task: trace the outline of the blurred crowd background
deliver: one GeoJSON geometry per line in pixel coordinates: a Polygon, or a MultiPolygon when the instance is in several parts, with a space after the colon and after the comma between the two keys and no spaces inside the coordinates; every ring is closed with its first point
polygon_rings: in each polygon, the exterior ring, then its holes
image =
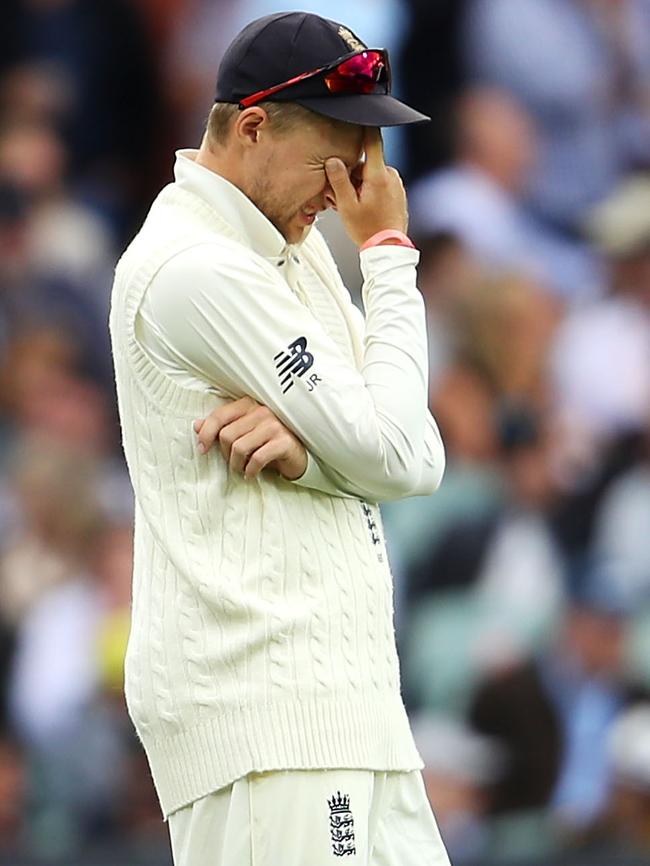
{"type": "MultiPolygon", "coordinates": [[[[455,866],[515,863],[650,863],[650,0],[368,0],[289,3],[240,0],[3,0],[0,30],[0,863],[169,864],[168,844],[145,761],[125,712],[121,688],[123,656],[129,628],[132,495],[121,452],[106,323],[113,266],[158,190],[171,179],[174,149],[199,145],[222,50],[247,20],[276,10],[303,8],[344,22],[372,46],[391,48],[397,94],[433,117],[433,123],[387,134],[387,152],[409,185],[412,233],[421,248],[420,284],[427,304],[431,362],[430,403],[447,443],[448,469],[440,492],[383,509],[396,584],[396,619],[405,697],[423,759],[428,792],[455,866]]],[[[354,256],[334,220],[321,221],[354,292],[359,288],[354,256]]]]}

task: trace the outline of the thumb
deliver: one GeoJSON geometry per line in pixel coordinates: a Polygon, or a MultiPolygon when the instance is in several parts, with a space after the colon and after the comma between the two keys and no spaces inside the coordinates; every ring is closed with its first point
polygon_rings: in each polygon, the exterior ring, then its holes
{"type": "Polygon", "coordinates": [[[337,207],[348,205],[357,201],[357,196],[356,191],[348,175],[347,170],[343,162],[337,158],[329,158],[325,163],[325,169],[327,178],[331,186],[337,201],[337,207]]]}

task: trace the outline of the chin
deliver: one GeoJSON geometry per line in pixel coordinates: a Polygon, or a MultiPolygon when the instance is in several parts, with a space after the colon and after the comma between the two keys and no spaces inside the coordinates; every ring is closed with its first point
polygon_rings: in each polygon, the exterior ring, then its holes
{"type": "Polygon", "coordinates": [[[308,225],[303,227],[296,232],[298,238],[292,242],[294,243],[301,243],[306,239],[312,228],[313,227],[308,225]]]}

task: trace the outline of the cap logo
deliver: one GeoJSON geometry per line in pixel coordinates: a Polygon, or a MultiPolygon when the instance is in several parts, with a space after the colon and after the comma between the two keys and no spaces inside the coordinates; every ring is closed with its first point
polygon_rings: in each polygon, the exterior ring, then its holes
{"type": "Polygon", "coordinates": [[[359,41],[350,30],[342,26],[338,27],[338,34],[345,42],[352,51],[362,51],[368,47],[359,41]]]}

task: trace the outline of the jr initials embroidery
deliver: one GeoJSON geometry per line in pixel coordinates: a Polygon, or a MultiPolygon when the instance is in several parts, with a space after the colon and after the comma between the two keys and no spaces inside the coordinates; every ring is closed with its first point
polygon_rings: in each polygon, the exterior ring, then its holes
{"type": "Polygon", "coordinates": [[[341,857],[356,854],[354,831],[354,822],[350,807],[349,796],[337,791],[328,802],[330,813],[330,829],[332,844],[333,856],[341,857]]]}

